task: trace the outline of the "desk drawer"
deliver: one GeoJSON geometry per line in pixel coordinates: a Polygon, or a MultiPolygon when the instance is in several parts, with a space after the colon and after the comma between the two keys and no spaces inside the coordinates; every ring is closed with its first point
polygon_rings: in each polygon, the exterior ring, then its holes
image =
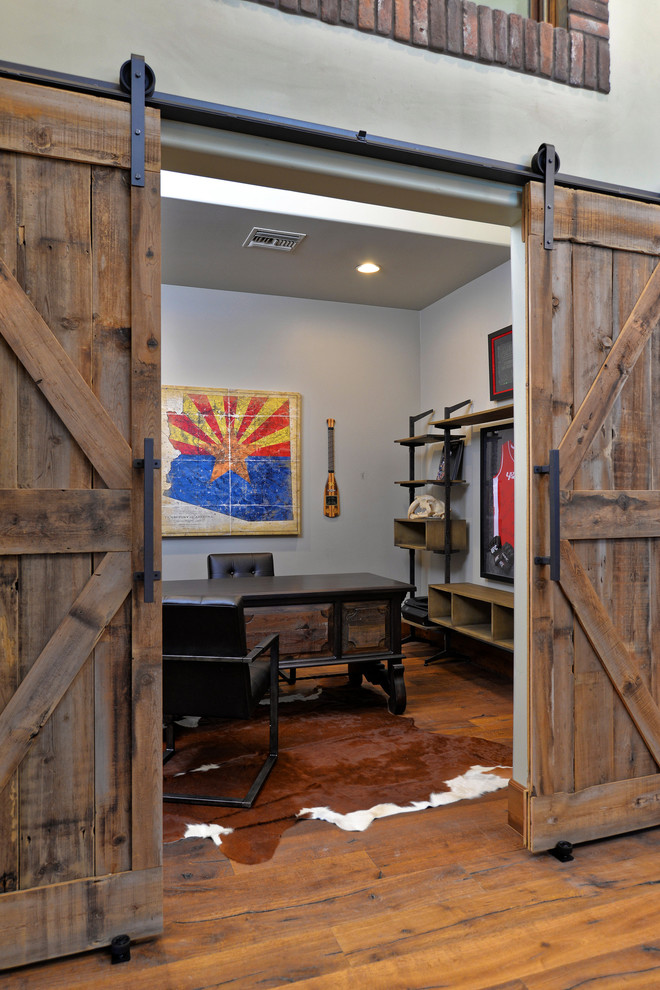
{"type": "Polygon", "coordinates": [[[342,655],[347,656],[353,656],[365,653],[384,651],[388,649],[391,641],[389,624],[390,610],[388,601],[374,602],[363,602],[342,602],[342,655]]]}
{"type": "Polygon", "coordinates": [[[280,658],[316,657],[320,658],[333,656],[332,642],[333,616],[333,605],[328,603],[313,605],[295,605],[265,608],[245,608],[246,631],[248,649],[251,649],[267,636],[273,633],[280,633],[280,658]]]}

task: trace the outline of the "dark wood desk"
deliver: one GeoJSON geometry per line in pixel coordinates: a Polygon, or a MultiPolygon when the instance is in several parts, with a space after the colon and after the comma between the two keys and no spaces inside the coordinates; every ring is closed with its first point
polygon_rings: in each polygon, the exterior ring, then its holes
{"type": "Polygon", "coordinates": [[[219,596],[240,595],[244,600],[249,649],[271,632],[280,633],[280,665],[286,669],[347,663],[351,683],[359,684],[363,675],[372,683],[380,685],[389,696],[389,709],[399,715],[405,710],[406,697],[401,649],[401,602],[414,588],[409,584],[367,573],[338,574],[265,576],[257,577],[167,581],[163,583],[163,602],[182,601],[201,605],[219,596]]]}

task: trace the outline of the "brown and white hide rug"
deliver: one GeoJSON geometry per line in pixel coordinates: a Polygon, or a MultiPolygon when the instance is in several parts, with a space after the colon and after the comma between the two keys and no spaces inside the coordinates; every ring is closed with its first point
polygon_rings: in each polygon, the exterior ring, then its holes
{"type": "MultiPolygon", "coordinates": [[[[511,760],[510,747],[475,737],[438,735],[416,727],[411,717],[390,715],[382,692],[365,688],[353,688],[331,679],[303,682],[280,703],[279,759],[251,810],[165,802],[164,807],[164,841],[208,835],[233,860],[252,865],[272,858],[282,834],[302,817],[323,819],[350,830],[364,830],[375,818],[436,808],[428,813],[442,815],[442,805],[479,796],[507,785],[511,760]]],[[[204,720],[196,727],[177,725],[176,753],[164,768],[164,789],[168,792],[244,797],[267,751],[268,709],[266,705],[250,721],[204,720]]]]}

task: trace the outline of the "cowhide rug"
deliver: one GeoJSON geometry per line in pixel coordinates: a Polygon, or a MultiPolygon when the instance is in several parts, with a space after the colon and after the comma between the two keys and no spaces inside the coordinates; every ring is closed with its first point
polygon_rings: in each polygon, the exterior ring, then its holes
{"type": "MultiPolygon", "coordinates": [[[[308,699],[280,703],[280,744],[278,761],[251,810],[164,803],[164,841],[206,834],[234,861],[252,864],[270,860],[284,832],[302,817],[324,818],[346,829],[364,829],[376,817],[437,806],[506,786],[508,774],[493,768],[511,766],[510,747],[475,737],[439,735],[417,728],[411,718],[389,714],[383,693],[339,684],[329,679],[307,687],[308,699]]],[[[177,753],[164,767],[165,791],[244,796],[265,754],[268,734],[268,711],[265,707],[250,721],[206,720],[197,727],[177,726],[177,753]]]]}

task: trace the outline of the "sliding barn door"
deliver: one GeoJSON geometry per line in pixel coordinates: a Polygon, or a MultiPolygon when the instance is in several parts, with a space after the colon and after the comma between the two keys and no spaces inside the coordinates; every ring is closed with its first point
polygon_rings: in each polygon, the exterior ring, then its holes
{"type": "Polygon", "coordinates": [[[135,573],[144,570],[144,469],[133,461],[144,456],[144,437],[159,437],[159,122],[156,113],[147,112],[145,188],[130,186],[130,108],[126,103],[0,79],[0,969],[109,944],[116,935],[145,936],[161,931],[160,611],[158,602],[147,603],[135,573]]]}
{"type": "Polygon", "coordinates": [[[525,216],[528,273],[530,484],[530,767],[527,842],[534,851],[553,847],[558,840],[579,842],[660,824],[660,425],[660,207],[565,189],[556,190],[553,250],[543,250],[543,188],[533,184],[527,189],[525,216]]]}

